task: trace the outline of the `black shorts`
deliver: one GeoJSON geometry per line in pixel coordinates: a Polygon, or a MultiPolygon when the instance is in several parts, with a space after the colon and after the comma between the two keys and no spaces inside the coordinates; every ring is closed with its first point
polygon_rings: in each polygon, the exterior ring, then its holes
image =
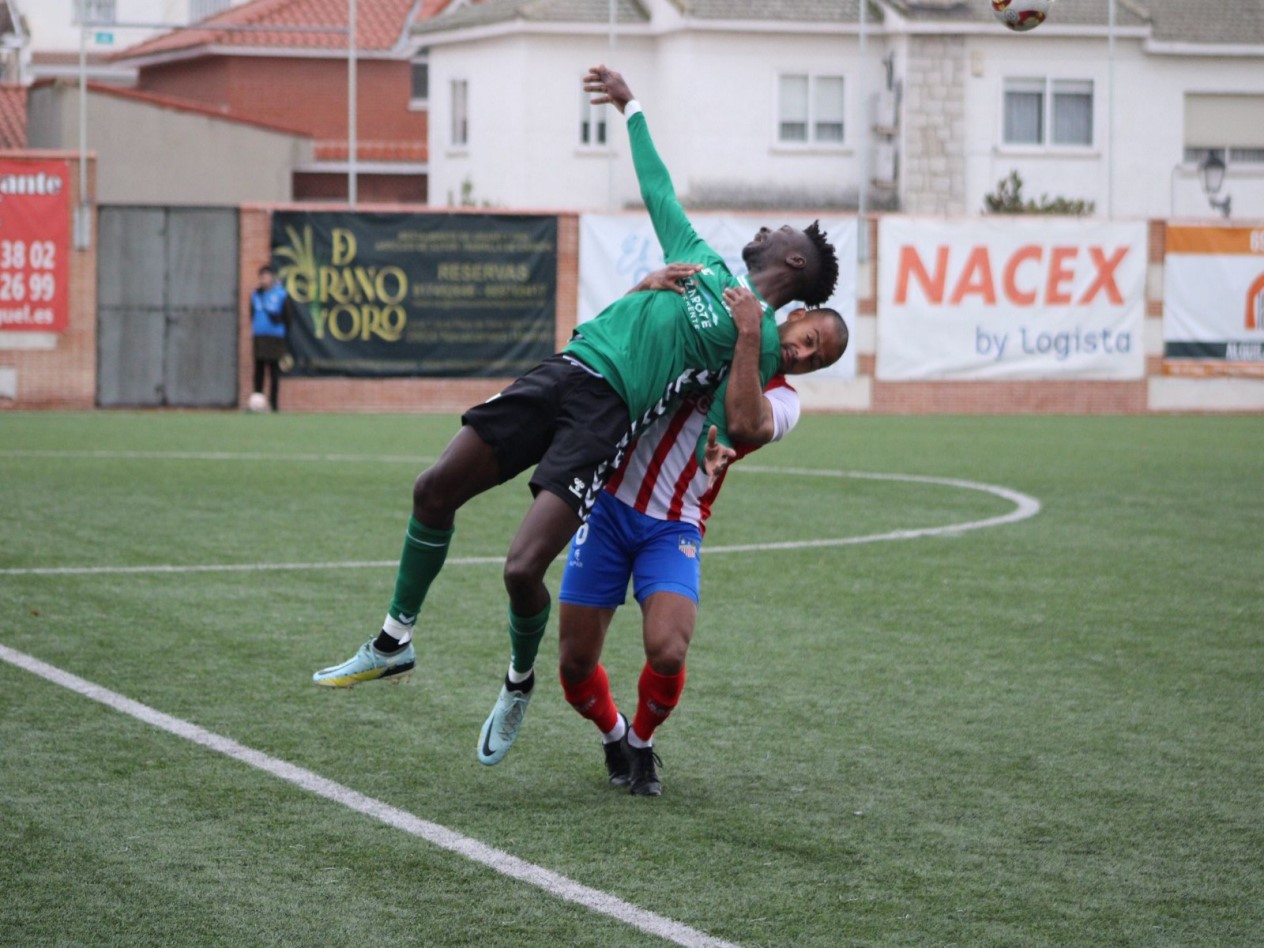
{"type": "Polygon", "coordinates": [[[630,443],[630,421],[626,404],[605,379],[562,355],[555,355],[541,363],[491,399],[466,411],[461,419],[494,449],[500,469],[500,483],[506,482],[533,465],[538,465],[529,482],[534,495],[543,489],[563,499],[583,521],[630,443]]]}

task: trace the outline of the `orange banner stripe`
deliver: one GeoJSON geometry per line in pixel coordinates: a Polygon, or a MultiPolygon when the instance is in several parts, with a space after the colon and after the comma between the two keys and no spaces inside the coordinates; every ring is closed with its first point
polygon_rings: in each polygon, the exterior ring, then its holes
{"type": "Polygon", "coordinates": [[[1168,253],[1220,255],[1257,255],[1264,259],[1264,228],[1194,227],[1168,227],[1165,247],[1168,253]],[[1255,233],[1254,246],[1259,249],[1252,251],[1252,237],[1255,233]]]}

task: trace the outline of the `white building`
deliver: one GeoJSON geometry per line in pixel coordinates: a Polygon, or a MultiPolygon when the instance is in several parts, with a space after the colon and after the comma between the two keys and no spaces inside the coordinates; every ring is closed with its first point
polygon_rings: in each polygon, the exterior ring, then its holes
{"type": "Polygon", "coordinates": [[[135,70],[110,64],[106,58],[135,43],[164,32],[171,27],[191,24],[247,0],[0,0],[8,5],[25,36],[21,82],[27,83],[44,78],[78,75],[81,41],[89,62],[90,78],[117,81],[131,81],[135,70]],[[128,26],[124,24],[147,24],[143,26],[128,26]]]}
{"type": "Polygon", "coordinates": [[[1017,170],[1027,196],[1092,201],[1099,216],[1180,217],[1216,215],[1199,182],[1198,164],[1211,150],[1228,166],[1224,186],[1234,217],[1264,218],[1264,0],[1219,4],[1174,0],[1115,0],[1115,24],[1110,26],[1108,0],[1058,0],[1049,21],[1032,33],[1012,34],[996,23],[985,0],[870,0],[862,29],[860,0],[617,0],[617,24],[609,23],[609,0],[455,0],[445,12],[414,25],[413,40],[429,55],[431,201],[541,208],[609,209],[638,203],[624,130],[602,124],[621,119],[587,107],[579,82],[587,67],[603,61],[626,74],[685,201],[693,206],[852,208],[862,205],[925,214],[978,214],[1000,180],[1017,170]]]}

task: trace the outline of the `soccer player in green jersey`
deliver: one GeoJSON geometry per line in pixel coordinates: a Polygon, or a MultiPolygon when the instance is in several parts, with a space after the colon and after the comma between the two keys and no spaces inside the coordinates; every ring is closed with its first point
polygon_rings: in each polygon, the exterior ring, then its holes
{"type": "Polygon", "coordinates": [[[729,370],[739,332],[723,301],[724,288],[741,286],[754,292],[764,310],[759,349],[760,379],[807,364],[817,368],[834,363],[842,354],[846,331],[840,319],[820,325],[800,320],[776,326],[773,311],[795,299],[816,306],[829,299],[838,278],[837,254],[815,224],[804,230],[762,228],[742,252],[749,274],[734,277],[718,254],[698,237],[677,200],[669,173],[654,148],[643,113],[620,74],[598,65],[583,80],[595,103],[611,103],[627,116],[633,160],[644,199],[668,263],[687,262],[702,266],[684,285],[684,293],[642,292],[622,297],[578,330],[566,348],[462,416],[462,427],[437,460],[414,483],[413,504],[390,607],[380,632],[347,661],[314,673],[315,685],[346,688],[360,682],[403,675],[416,667],[412,631],[431,584],[444,563],[454,530],[455,514],[467,501],[536,465],[529,483],[534,498],[510,546],[502,576],[509,596],[510,666],[501,695],[480,734],[477,759],[488,765],[499,761],[511,746],[534,686],[534,662],[547,623],[551,601],[544,573],[582,523],[637,433],[689,392],[714,388],[729,370]]]}

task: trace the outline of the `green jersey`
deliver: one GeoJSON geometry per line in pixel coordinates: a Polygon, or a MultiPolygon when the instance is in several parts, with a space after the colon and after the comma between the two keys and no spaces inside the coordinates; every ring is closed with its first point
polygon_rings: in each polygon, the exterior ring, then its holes
{"type": "MultiPolygon", "coordinates": [[[[684,283],[684,297],[667,291],[645,291],[621,297],[588,322],[581,325],[564,351],[603,375],[627,405],[633,426],[639,426],[646,415],[660,414],[685,391],[714,387],[728,371],[737,339],[737,328],[722,299],[725,288],[742,285],[758,295],[747,279],[733,276],[721,256],[696,234],[676,196],[670,174],[655,149],[643,114],[638,111],[627,119],[632,155],[643,198],[667,262],[696,263],[704,268],[684,283]]],[[[762,326],[760,365],[761,386],[780,368],[780,343],[772,308],[760,297],[765,313],[762,326]]]]}

